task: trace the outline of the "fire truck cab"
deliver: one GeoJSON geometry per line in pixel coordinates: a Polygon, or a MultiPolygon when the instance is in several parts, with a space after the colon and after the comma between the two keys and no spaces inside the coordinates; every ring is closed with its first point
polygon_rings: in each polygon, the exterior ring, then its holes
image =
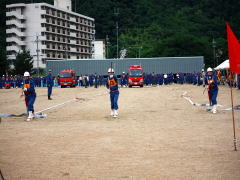
{"type": "Polygon", "coordinates": [[[130,89],[133,86],[138,86],[143,87],[144,84],[143,71],[142,67],[139,65],[132,65],[131,67],[130,65],[129,71],[128,82],[130,89]]]}
{"type": "Polygon", "coordinates": [[[61,87],[62,88],[69,86],[72,87],[76,87],[76,76],[74,71],[72,70],[62,70],[60,73],[60,79],[59,79],[61,87]]]}

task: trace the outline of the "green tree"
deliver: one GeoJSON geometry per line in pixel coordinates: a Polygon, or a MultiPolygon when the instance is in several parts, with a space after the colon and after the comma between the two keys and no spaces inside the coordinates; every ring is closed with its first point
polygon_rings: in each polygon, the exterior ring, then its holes
{"type": "Polygon", "coordinates": [[[30,72],[31,74],[33,67],[33,57],[31,56],[29,51],[24,51],[19,53],[18,53],[16,57],[16,59],[13,64],[14,64],[15,74],[21,75],[26,71],[30,72]]]}

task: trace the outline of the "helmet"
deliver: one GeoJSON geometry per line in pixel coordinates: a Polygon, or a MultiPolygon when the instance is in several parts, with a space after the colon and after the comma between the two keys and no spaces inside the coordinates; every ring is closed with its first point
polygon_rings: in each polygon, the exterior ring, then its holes
{"type": "Polygon", "coordinates": [[[48,72],[52,72],[51,68],[50,70],[49,68],[48,72]]]}
{"type": "Polygon", "coordinates": [[[30,73],[29,72],[25,72],[24,75],[25,77],[30,76],[30,73]]]}
{"type": "Polygon", "coordinates": [[[202,69],[202,72],[204,72],[204,69],[202,69]]]}
{"type": "Polygon", "coordinates": [[[124,74],[125,74],[125,72],[121,73],[124,74]]]}
{"type": "Polygon", "coordinates": [[[114,69],[113,68],[109,68],[108,71],[108,73],[112,73],[110,72],[114,73],[114,69]]]}
{"type": "Polygon", "coordinates": [[[207,72],[212,72],[213,71],[211,67],[210,66],[207,70],[207,72]]]}

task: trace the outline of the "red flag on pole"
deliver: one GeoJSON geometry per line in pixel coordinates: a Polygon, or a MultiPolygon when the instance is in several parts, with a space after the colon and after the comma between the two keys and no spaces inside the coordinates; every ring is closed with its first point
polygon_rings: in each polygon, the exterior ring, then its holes
{"type": "Polygon", "coordinates": [[[233,72],[235,73],[239,73],[240,71],[240,45],[237,39],[231,29],[229,25],[227,24],[226,23],[227,29],[228,49],[229,60],[230,68],[230,72],[231,76],[230,81],[231,97],[232,111],[233,129],[233,134],[234,140],[233,138],[234,146],[234,150],[237,151],[237,147],[236,132],[235,121],[234,112],[232,87],[233,81],[233,72]]]}
{"type": "Polygon", "coordinates": [[[228,52],[230,67],[230,71],[232,72],[236,72],[234,73],[240,74],[240,45],[236,37],[228,24],[226,24],[227,28],[227,32],[228,46],[228,52]]]}

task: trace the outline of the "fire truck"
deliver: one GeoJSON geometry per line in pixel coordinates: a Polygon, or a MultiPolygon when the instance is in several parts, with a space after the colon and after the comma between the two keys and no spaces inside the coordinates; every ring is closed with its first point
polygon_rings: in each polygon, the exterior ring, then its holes
{"type": "Polygon", "coordinates": [[[72,70],[62,70],[60,73],[60,79],[59,79],[61,87],[62,88],[69,86],[72,87],[76,87],[76,82],[77,84],[75,72],[72,70]]]}
{"type": "Polygon", "coordinates": [[[129,67],[129,73],[128,82],[130,89],[133,86],[138,86],[143,87],[144,83],[143,70],[141,66],[139,65],[133,65],[129,67]]]}

